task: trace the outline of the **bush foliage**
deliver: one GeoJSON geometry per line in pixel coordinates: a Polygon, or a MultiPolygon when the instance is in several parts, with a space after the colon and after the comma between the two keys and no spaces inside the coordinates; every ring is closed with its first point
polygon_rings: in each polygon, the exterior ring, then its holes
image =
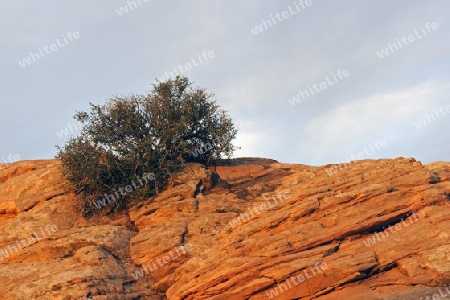
{"type": "Polygon", "coordinates": [[[81,133],[76,137],[71,137],[63,147],[58,147],[57,157],[61,162],[63,176],[66,178],[76,193],[82,196],[85,215],[95,213],[94,202],[114,190],[129,184],[133,178],[141,177],[146,173],[155,173],[155,180],[149,182],[143,187],[112,205],[111,211],[125,208],[132,200],[136,200],[156,194],[165,186],[167,178],[172,174],[182,169],[186,162],[197,162],[210,165],[225,157],[231,157],[235,148],[232,143],[237,131],[227,113],[219,107],[213,99],[214,95],[207,93],[205,89],[194,87],[187,77],[177,77],[177,78],[154,84],[153,90],[146,94],[112,98],[103,105],[90,104],[90,112],[77,112],[73,118],[82,123],[81,133]],[[204,152],[205,144],[214,145],[204,152]],[[200,155],[193,155],[193,153],[203,153],[200,155]]]}

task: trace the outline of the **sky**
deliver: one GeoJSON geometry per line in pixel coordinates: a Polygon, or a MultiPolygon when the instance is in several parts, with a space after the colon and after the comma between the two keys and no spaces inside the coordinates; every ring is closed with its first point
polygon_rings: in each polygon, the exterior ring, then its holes
{"type": "Polygon", "coordinates": [[[435,161],[450,161],[450,59],[450,1],[373,0],[279,0],[275,1],[237,0],[218,1],[210,0],[173,1],[137,0],[57,1],[53,0],[0,0],[0,165],[3,161],[53,158],[56,153],[55,145],[64,145],[68,134],[77,135],[78,129],[73,118],[76,111],[88,110],[90,103],[103,103],[114,96],[149,92],[156,78],[162,78],[176,67],[179,74],[189,77],[195,84],[214,94],[219,106],[228,111],[239,130],[235,145],[241,147],[234,156],[266,157],[286,163],[321,165],[359,159],[413,157],[424,163],[435,161]]]}

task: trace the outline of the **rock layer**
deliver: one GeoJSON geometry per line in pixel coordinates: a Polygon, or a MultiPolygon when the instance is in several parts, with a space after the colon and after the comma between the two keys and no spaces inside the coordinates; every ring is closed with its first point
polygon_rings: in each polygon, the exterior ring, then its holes
{"type": "Polygon", "coordinates": [[[229,165],[209,169],[193,163],[171,179],[168,189],[156,196],[145,200],[129,210],[116,215],[98,216],[85,220],[81,215],[76,196],[67,191],[59,174],[57,161],[26,161],[15,163],[0,171],[0,294],[3,299],[80,299],[84,296],[91,296],[95,299],[353,299],[411,299],[429,296],[450,294],[446,287],[450,282],[450,195],[450,163],[440,162],[424,165],[413,159],[365,160],[339,166],[330,165],[321,167],[277,163],[266,159],[244,158],[231,161],[229,165]]]}

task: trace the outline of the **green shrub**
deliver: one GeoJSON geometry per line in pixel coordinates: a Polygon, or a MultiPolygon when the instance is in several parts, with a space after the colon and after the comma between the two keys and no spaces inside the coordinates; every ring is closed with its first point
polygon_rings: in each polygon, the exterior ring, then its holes
{"type": "Polygon", "coordinates": [[[82,196],[84,214],[89,215],[99,211],[94,204],[102,197],[128,185],[135,178],[143,177],[145,173],[154,173],[154,179],[145,183],[143,187],[126,195],[110,207],[110,211],[123,209],[132,202],[156,194],[165,186],[167,178],[173,173],[181,170],[186,162],[197,162],[210,165],[225,157],[231,157],[235,148],[232,144],[237,132],[226,111],[220,109],[212,99],[213,95],[198,87],[194,88],[187,77],[179,77],[155,84],[152,91],[144,95],[134,95],[112,98],[103,105],[95,105],[91,103],[89,112],[77,112],[73,118],[82,123],[82,129],[79,136],[70,138],[63,147],[58,147],[57,157],[61,162],[63,176],[67,179],[74,191],[82,196]],[[206,149],[205,144],[211,145],[206,149]]]}

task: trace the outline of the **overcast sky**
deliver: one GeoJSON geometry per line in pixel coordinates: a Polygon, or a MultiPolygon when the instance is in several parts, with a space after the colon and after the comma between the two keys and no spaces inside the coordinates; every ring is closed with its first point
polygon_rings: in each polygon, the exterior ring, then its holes
{"type": "Polygon", "coordinates": [[[450,60],[450,1],[372,0],[315,0],[303,3],[291,0],[264,1],[248,0],[149,1],[97,0],[60,1],[52,0],[0,0],[0,94],[0,163],[10,154],[19,155],[21,159],[41,159],[54,157],[56,144],[63,145],[66,139],[57,135],[74,121],[72,117],[76,110],[87,110],[89,102],[102,103],[112,96],[150,91],[152,82],[179,65],[191,64],[191,69],[183,72],[197,84],[215,94],[218,104],[229,112],[236,124],[241,124],[236,145],[243,147],[235,155],[273,158],[281,162],[321,165],[361,158],[378,158],[413,157],[425,163],[441,160],[450,161],[450,60]]]}

